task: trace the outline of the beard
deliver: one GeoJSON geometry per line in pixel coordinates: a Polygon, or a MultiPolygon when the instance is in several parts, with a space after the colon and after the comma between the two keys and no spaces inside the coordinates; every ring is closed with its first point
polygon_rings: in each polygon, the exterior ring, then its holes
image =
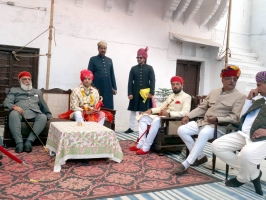
{"type": "Polygon", "coordinates": [[[28,91],[32,89],[32,83],[31,83],[27,85],[23,84],[21,80],[20,82],[21,88],[26,91],[28,91]]]}
{"type": "Polygon", "coordinates": [[[178,89],[180,90],[176,89],[174,90],[173,88],[173,93],[175,94],[179,94],[180,93],[182,89],[178,89]]]}

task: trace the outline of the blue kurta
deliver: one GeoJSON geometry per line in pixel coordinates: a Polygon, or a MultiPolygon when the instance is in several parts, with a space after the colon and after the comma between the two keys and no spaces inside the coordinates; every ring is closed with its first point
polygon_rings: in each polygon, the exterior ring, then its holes
{"type": "Polygon", "coordinates": [[[96,56],[91,57],[88,66],[88,70],[92,71],[92,72],[94,76],[93,85],[99,90],[99,94],[103,97],[103,103],[105,108],[114,109],[113,100],[113,89],[117,90],[116,82],[114,72],[112,60],[109,57],[98,55],[96,56]]]}

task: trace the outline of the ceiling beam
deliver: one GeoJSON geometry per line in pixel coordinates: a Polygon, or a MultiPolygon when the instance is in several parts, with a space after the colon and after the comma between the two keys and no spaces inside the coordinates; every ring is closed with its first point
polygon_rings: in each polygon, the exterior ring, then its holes
{"type": "Polygon", "coordinates": [[[190,19],[194,16],[201,6],[203,2],[203,0],[193,0],[189,5],[184,14],[184,22],[183,20],[184,25],[186,25],[190,19]]]}
{"type": "Polygon", "coordinates": [[[138,1],[139,0],[129,0],[129,3],[127,11],[127,15],[128,15],[132,16],[135,9],[135,6],[138,1]]]}
{"type": "Polygon", "coordinates": [[[185,11],[189,5],[191,1],[192,0],[182,0],[175,11],[173,13],[173,21],[176,23],[180,18],[185,11]]]}
{"type": "Polygon", "coordinates": [[[163,20],[167,22],[168,21],[169,21],[172,16],[173,12],[174,11],[175,11],[177,7],[181,1],[182,0],[166,0],[165,3],[165,10],[163,18],[163,20]]]}
{"type": "Polygon", "coordinates": [[[106,0],[106,4],[105,9],[106,12],[110,12],[113,6],[114,2],[114,0],[106,0]]]}
{"type": "Polygon", "coordinates": [[[228,10],[229,6],[229,0],[222,0],[217,11],[208,22],[206,25],[209,30],[212,30],[224,16],[228,10]]]}
{"type": "Polygon", "coordinates": [[[211,0],[213,1],[208,1],[208,3],[205,3],[206,1],[204,3],[206,4],[202,5],[202,6],[200,10],[201,16],[200,23],[200,27],[202,27],[206,25],[212,17],[217,11],[220,5],[221,1],[222,0],[211,0]]]}
{"type": "Polygon", "coordinates": [[[76,6],[79,7],[83,7],[84,1],[86,0],[76,0],[76,6]]]}

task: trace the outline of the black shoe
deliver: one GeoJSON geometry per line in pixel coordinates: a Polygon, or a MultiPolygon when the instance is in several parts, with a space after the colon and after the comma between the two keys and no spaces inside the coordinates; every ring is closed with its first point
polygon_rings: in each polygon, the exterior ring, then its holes
{"type": "Polygon", "coordinates": [[[258,177],[256,179],[252,180],[256,193],[260,195],[263,195],[263,193],[260,182],[260,179],[262,175],[262,174],[261,170],[260,173],[258,177]]]}
{"type": "Polygon", "coordinates": [[[32,151],[32,145],[31,144],[26,142],[24,146],[24,147],[23,151],[29,153],[32,151]]]}
{"type": "Polygon", "coordinates": [[[240,182],[235,178],[237,177],[233,178],[229,180],[228,179],[225,183],[226,186],[231,187],[238,187],[244,185],[245,183],[240,182]]]}
{"type": "Polygon", "coordinates": [[[129,128],[129,129],[124,132],[125,133],[133,133],[134,131],[133,130],[129,128]]]}
{"type": "Polygon", "coordinates": [[[0,152],[0,161],[3,157],[3,156],[0,152]]]}
{"type": "Polygon", "coordinates": [[[16,144],[16,147],[15,152],[18,153],[22,153],[23,151],[23,143],[20,143],[16,144]]]}

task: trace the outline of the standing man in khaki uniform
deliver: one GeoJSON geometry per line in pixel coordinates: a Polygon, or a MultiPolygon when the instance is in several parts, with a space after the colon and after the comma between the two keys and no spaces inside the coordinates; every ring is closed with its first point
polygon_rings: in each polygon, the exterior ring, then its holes
{"type": "MultiPolygon", "coordinates": [[[[221,88],[212,90],[209,94],[199,106],[182,119],[182,123],[183,125],[178,128],[178,134],[182,140],[183,140],[190,152],[190,153],[186,160],[179,166],[175,169],[175,173],[179,175],[184,174],[190,165],[196,166],[204,163],[208,161],[207,157],[202,152],[208,140],[212,139],[214,136],[214,122],[227,122],[238,123],[240,118],[240,113],[245,101],[246,96],[235,89],[236,83],[241,73],[240,69],[236,66],[228,66],[222,70],[220,76],[222,79],[223,87],[221,88]],[[204,119],[196,122],[188,120],[200,116],[204,116],[204,119]],[[194,140],[191,136],[193,135],[198,135],[198,138],[196,142],[194,140]]],[[[218,137],[225,133],[225,127],[219,126],[218,131],[218,137]]]]}

